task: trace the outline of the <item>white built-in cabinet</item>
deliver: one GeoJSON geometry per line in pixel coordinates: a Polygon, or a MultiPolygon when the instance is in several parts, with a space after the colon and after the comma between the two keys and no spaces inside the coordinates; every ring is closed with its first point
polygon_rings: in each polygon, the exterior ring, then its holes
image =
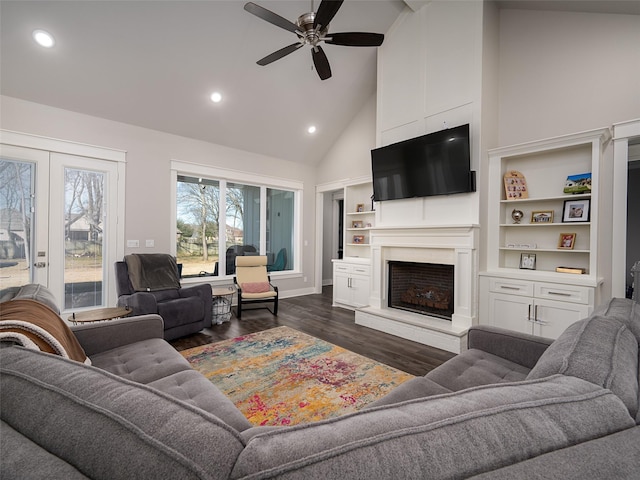
{"type": "Polygon", "coordinates": [[[367,306],[369,304],[370,288],[370,265],[362,259],[351,259],[333,260],[333,305],[349,308],[355,308],[367,306]]]}
{"type": "Polygon", "coordinates": [[[611,211],[606,209],[611,192],[610,176],[605,164],[608,160],[607,147],[611,137],[609,129],[601,129],[491,150],[489,156],[487,231],[487,269],[480,274],[480,322],[555,339],[570,324],[588,315],[602,298],[605,284],[610,290],[610,264],[607,260],[611,253],[611,211]],[[516,171],[525,177],[527,198],[510,198],[505,190],[504,175],[516,171]],[[591,172],[591,191],[575,195],[563,193],[567,177],[591,172]],[[576,221],[563,214],[567,200],[571,204],[589,206],[589,217],[576,221]],[[536,223],[531,216],[540,212],[553,212],[553,221],[536,223]],[[561,234],[576,234],[573,248],[561,248],[561,234]],[[535,255],[535,269],[523,268],[522,255],[529,256],[535,255]],[[582,274],[557,272],[557,267],[568,267],[584,270],[582,274]],[[519,223],[514,220],[512,214],[514,210],[522,212],[522,218],[519,223]]]}
{"type": "Polygon", "coordinates": [[[369,305],[371,275],[370,256],[370,231],[374,225],[375,219],[375,212],[372,208],[372,182],[366,182],[347,185],[344,192],[344,254],[342,260],[333,260],[333,305],[349,308],[357,308],[369,305]]]}

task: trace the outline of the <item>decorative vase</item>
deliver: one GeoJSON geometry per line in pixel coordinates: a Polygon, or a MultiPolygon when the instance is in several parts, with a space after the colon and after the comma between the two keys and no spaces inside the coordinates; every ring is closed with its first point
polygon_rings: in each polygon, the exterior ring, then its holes
{"type": "Polygon", "coordinates": [[[511,214],[511,216],[515,224],[519,224],[524,215],[522,211],[515,209],[514,209],[511,214]]]}

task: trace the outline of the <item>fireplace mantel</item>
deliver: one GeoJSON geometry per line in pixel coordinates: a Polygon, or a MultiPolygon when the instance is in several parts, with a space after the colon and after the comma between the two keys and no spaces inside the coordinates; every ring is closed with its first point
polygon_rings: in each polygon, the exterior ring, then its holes
{"type": "Polygon", "coordinates": [[[466,331],[477,319],[477,275],[478,271],[477,258],[479,229],[478,225],[448,225],[444,226],[422,226],[376,227],[370,230],[371,266],[372,267],[370,306],[356,310],[356,323],[435,347],[458,353],[466,348],[466,331]],[[451,322],[417,313],[403,312],[388,307],[388,282],[387,277],[389,261],[403,261],[448,264],[454,266],[454,311],[451,322]]]}

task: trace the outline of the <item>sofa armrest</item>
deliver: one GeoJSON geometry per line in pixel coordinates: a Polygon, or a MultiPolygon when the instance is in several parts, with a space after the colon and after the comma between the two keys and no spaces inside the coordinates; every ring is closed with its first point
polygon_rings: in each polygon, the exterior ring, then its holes
{"type": "Polygon", "coordinates": [[[526,367],[530,369],[534,367],[540,357],[554,340],[546,338],[495,327],[482,325],[471,327],[468,332],[468,349],[478,349],[505,359],[526,367]]]}
{"type": "Polygon", "coordinates": [[[104,322],[98,322],[81,325],[72,325],[71,329],[75,335],[88,357],[93,355],[125,345],[153,338],[163,338],[164,330],[164,323],[161,317],[156,314],[146,315],[116,319],[104,322]]]}
{"type": "Polygon", "coordinates": [[[132,310],[133,315],[157,314],[158,310],[156,298],[153,294],[146,292],[137,292],[129,295],[122,295],[118,298],[117,305],[122,307],[126,307],[132,310]]]}

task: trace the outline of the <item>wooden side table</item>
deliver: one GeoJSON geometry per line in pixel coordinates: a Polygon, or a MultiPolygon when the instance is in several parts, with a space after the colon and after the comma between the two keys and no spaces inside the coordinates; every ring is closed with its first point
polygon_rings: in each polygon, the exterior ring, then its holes
{"type": "Polygon", "coordinates": [[[107,308],[102,308],[79,312],[80,313],[74,313],[68,317],[68,320],[74,324],[79,324],[103,321],[105,321],[128,316],[133,310],[123,307],[105,307],[107,308]]]}

